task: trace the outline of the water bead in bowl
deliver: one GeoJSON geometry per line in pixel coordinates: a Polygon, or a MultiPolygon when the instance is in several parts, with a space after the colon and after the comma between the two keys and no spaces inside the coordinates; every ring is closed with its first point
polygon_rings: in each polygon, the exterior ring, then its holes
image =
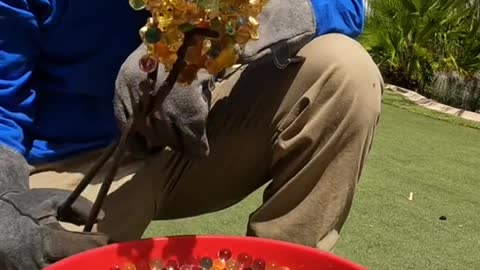
{"type": "Polygon", "coordinates": [[[204,269],[208,269],[212,268],[213,264],[213,262],[211,258],[209,257],[203,257],[200,261],[200,266],[204,269]]]}
{"type": "Polygon", "coordinates": [[[183,264],[180,268],[180,270],[192,270],[193,266],[188,264],[183,264]]]}
{"type": "Polygon", "coordinates": [[[240,253],[237,258],[238,262],[242,265],[243,268],[250,267],[251,264],[253,259],[252,258],[249,254],[245,253],[240,253]]]}
{"type": "Polygon", "coordinates": [[[223,250],[220,250],[218,254],[218,258],[225,261],[229,261],[232,256],[232,252],[230,250],[226,249],[221,249],[223,250]]]}
{"type": "Polygon", "coordinates": [[[223,260],[219,259],[215,259],[213,262],[213,264],[212,269],[217,270],[224,270],[226,266],[226,262],[223,260]]]}
{"type": "Polygon", "coordinates": [[[151,260],[149,263],[149,265],[150,269],[148,270],[162,270],[163,266],[163,262],[162,260],[154,259],[156,260],[151,260]]]}
{"type": "Polygon", "coordinates": [[[241,267],[240,263],[236,262],[238,261],[233,260],[229,260],[226,264],[226,269],[229,270],[239,270],[241,267]]]}
{"type": "Polygon", "coordinates": [[[175,260],[169,260],[165,263],[164,268],[164,269],[169,270],[179,270],[179,266],[177,261],[175,260]]]}
{"type": "Polygon", "coordinates": [[[254,258],[249,253],[245,252],[238,253],[235,260],[233,254],[229,249],[221,249],[217,254],[217,258],[214,259],[208,256],[198,257],[193,257],[179,261],[173,259],[163,260],[160,258],[156,258],[140,262],[142,263],[136,265],[132,263],[128,262],[120,266],[116,265],[110,268],[110,270],[290,270],[290,268],[279,264],[275,262],[268,262],[261,258],[254,258]]]}
{"type": "Polygon", "coordinates": [[[121,268],[121,270],[136,270],[136,266],[132,263],[128,263],[124,264],[121,268]]]}
{"type": "Polygon", "coordinates": [[[266,266],[266,262],[262,259],[258,259],[258,258],[253,261],[251,266],[252,270],[265,270],[266,266]]]}

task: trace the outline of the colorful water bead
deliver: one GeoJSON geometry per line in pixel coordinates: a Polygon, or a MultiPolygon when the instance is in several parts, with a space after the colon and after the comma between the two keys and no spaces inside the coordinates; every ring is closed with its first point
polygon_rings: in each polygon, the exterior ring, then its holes
{"type": "Polygon", "coordinates": [[[191,270],[205,270],[205,269],[198,265],[193,265],[192,267],[191,265],[191,270]]]}
{"type": "Polygon", "coordinates": [[[136,270],[136,266],[132,263],[127,263],[121,267],[121,270],[136,270]]]}
{"type": "Polygon", "coordinates": [[[229,270],[239,270],[241,267],[240,263],[236,262],[238,261],[233,260],[229,260],[226,264],[226,269],[229,270]]]}
{"type": "Polygon", "coordinates": [[[240,253],[237,258],[238,262],[240,263],[243,268],[250,267],[251,263],[252,265],[252,258],[249,254],[245,253],[240,253]]]}
{"type": "Polygon", "coordinates": [[[161,270],[163,267],[163,261],[161,260],[154,259],[156,260],[151,260],[149,263],[150,270],[161,270]]]}
{"type": "Polygon", "coordinates": [[[167,270],[179,270],[179,266],[177,261],[175,260],[169,260],[164,264],[164,268],[167,270]]]}
{"type": "Polygon", "coordinates": [[[182,71],[179,76],[178,78],[178,82],[182,84],[188,84],[195,79],[200,68],[199,66],[195,65],[187,65],[182,71]]]}
{"type": "Polygon", "coordinates": [[[188,264],[183,264],[180,268],[180,270],[192,270],[192,265],[188,264]]]}
{"type": "Polygon", "coordinates": [[[238,28],[238,29],[235,36],[235,41],[240,44],[244,44],[248,42],[248,41],[251,37],[251,30],[246,26],[242,26],[238,28]]]}
{"type": "Polygon", "coordinates": [[[224,261],[228,261],[230,260],[232,256],[232,252],[230,250],[226,249],[223,249],[218,252],[218,258],[224,261]]]}
{"type": "Polygon", "coordinates": [[[161,30],[156,27],[147,27],[144,34],[144,38],[147,43],[154,44],[161,40],[161,30]]]}
{"type": "Polygon", "coordinates": [[[141,70],[147,73],[149,73],[153,72],[156,68],[158,63],[156,59],[155,58],[148,55],[143,55],[145,56],[142,56],[139,62],[139,66],[141,70]]]}
{"type": "Polygon", "coordinates": [[[213,266],[212,269],[215,270],[224,270],[226,267],[226,262],[223,260],[219,259],[215,259],[213,262],[213,266]]]}
{"type": "Polygon", "coordinates": [[[117,265],[116,265],[112,267],[111,270],[121,270],[121,267],[117,265]]]}
{"type": "Polygon", "coordinates": [[[213,264],[213,262],[211,258],[209,257],[203,257],[200,261],[200,266],[204,269],[208,269],[212,268],[213,264]]]}
{"type": "Polygon", "coordinates": [[[251,266],[252,270],[265,270],[266,266],[266,262],[262,259],[258,259],[258,258],[253,261],[251,266]]]}
{"type": "Polygon", "coordinates": [[[146,7],[146,3],[145,0],[129,0],[129,5],[133,8],[131,9],[137,10],[141,10],[145,8],[146,7]]]}

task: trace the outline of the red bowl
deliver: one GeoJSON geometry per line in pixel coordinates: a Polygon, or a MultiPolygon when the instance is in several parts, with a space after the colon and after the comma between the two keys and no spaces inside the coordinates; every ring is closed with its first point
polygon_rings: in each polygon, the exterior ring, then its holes
{"type": "Polygon", "coordinates": [[[210,236],[177,236],[179,237],[158,238],[110,245],[81,253],[58,262],[50,266],[46,270],[112,270],[117,266],[121,267],[128,263],[136,264],[136,270],[149,270],[148,264],[152,260],[173,260],[178,261],[180,265],[184,263],[190,264],[198,262],[200,258],[207,256],[215,260],[219,251],[223,249],[229,249],[235,259],[242,251],[249,254],[254,258],[262,258],[267,264],[274,263],[285,268],[279,269],[302,270],[366,270],[366,269],[344,259],[325,252],[321,252],[315,249],[294,244],[272,240],[250,237],[210,236]]]}

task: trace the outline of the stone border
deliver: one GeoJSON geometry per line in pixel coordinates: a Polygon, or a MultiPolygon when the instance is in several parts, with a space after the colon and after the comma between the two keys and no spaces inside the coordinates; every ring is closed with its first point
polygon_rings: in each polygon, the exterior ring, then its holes
{"type": "Polygon", "coordinates": [[[436,102],[436,101],[429,99],[413,91],[394,85],[386,84],[384,88],[390,89],[403,96],[420,106],[436,111],[452,115],[468,120],[476,122],[480,122],[480,113],[477,113],[456,108],[436,102]]]}

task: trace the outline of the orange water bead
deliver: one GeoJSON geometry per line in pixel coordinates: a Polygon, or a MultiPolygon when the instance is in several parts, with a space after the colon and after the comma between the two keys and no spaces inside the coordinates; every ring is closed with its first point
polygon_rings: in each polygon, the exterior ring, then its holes
{"type": "Polygon", "coordinates": [[[226,262],[223,260],[219,259],[215,259],[213,262],[213,270],[224,270],[226,267],[226,262]]]}
{"type": "Polygon", "coordinates": [[[217,64],[219,69],[219,72],[224,69],[228,67],[232,66],[237,62],[238,58],[238,56],[235,51],[234,48],[229,48],[224,50],[220,53],[220,54],[216,59],[217,64]]]}
{"type": "Polygon", "coordinates": [[[201,28],[208,29],[209,27],[209,22],[205,21],[201,20],[203,21],[199,21],[195,23],[197,24],[195,26],[199,28],[201,28]]]}
{"type": "Polygon", "coordinates": [[[248,13],[253,14],[257,14],[261,13],[263,7],[261,2],[263,2],[264,1],[256,0],[250,0],[249,3],[247,10],[248,8],[248,13]]]}
{"type": "Polygon", "coordinates": [[[238,29],[235,36],[235,41],[240,44],[244,44],[248,42],[251,36],[251,31],[249,27],[245,26],[242,26],[238,28],[238,29]]]}
{"type": "Polygon", "coordinates": [[[180,48],[183,43],[184,39],[184,33],[177,29],[173,30],[169,30],[163,34],[161,42],[162,42],[172,51],[176,51],[180,48]]]}
{"type": "Polygon", "coordinates": [[[161,270],[163,267],[163,262],[160,260],[153,260],[149,262],[149,269],[152,270],[161,270]]]}
{"type": "Polygon", "coordinates": [[[207,55],[204,55],[200,56],[197,60],[197,65],[201,67],[205,67],[205,64],[208,58],[208,56],[207,55]]]}
{"type": "Polygon", "coordinates": [[[165,44],[159,42],[155,44],[155,50],[154,48],[155,54],[158,58],[168,58],[172,53],[165,44]]]}
{"type": "Polygon", "coordinates": [[[188,8],[187,4],[185,0],[169,0],[171,4],[175,7],[175,9],[183,10],[187,8],[188,8]]]}
{"type": "Polygon", "coordinates": [[[127,263],[121,267],[121,270],[136,270],[136,266],[134,264],[130,263],[127,263]]]}
{"type": "Polygon", "coordinates": [[[240,263],[236,262],[238,261],[233,260],[229,260],[226,264],[226,269],[229,270],[239,270],[241,267],[240,263]]]}
{"type": "Polygon", "coordinates": [[[160,59],[160,61],[165,67],[166,71],[170,71],[173,67],[178,58],[177,54],[175,53],[171,53],[168,57],[160,59]]]}
{"type": "Polygon", "coordinates": [[[157,17],[158,24],[158,28],[162,31],[166,31],[167,29],[173,21],[173,13],[172,15],[166,14],[162,15],[157,17]]]}
{"type": "Polygon", "coordinates": [[[205,67],[209,73],[213,75],[217,75],[221,70],[220,70],[216,60],[211,58],[208,58],[205,62],[205,67]]]}
{"type": "Polygon", "coordinates": [[[183,69],[178,78],[178,82],[180,83],[189,84],[194,81],[197,77],[197,73],[200,68],[196,65],[188,65],[183,69]]]}
{"type": "Polygon", "coordinates": [[[156,9],[161,8],[164,4],[164,0],[149,0],[148,2],[147,0],[147,5],[148,9],[156,9]]]}
{"type": "Polygon", "coordinates": [[[187,50],[185,55],[185,59],[186,63],[191,64],[197,64],[199,63],[199,59],[201,56],[202,51],[202,47],[200,46],[190,46],[187,50]]]}

